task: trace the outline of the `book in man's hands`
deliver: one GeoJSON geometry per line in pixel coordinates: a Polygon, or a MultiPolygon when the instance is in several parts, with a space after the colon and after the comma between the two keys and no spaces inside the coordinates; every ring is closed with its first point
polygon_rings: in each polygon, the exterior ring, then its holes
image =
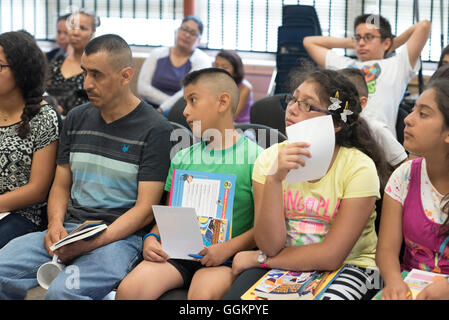
{"type": "Polygon", "coordinates": [[[56,250],[63,246],[74,242],[80,240],[90,240],[87,238],[91,238],[97,235],[101,232],[105,230],[108,226],[101,220],[87,220],[82,224],[80,225],[71,232],[65,237],[54,244],[49,248],[53,251],[56,250]]]}
{"type": "Polygon", "coordinates": [[[282,270],[278,269],[271,269],[248,290],[245,294],[241,296],[242,300],[318,300],[335,278],[336,278],[344,268],[342,267],[332,272],[320,271],[303,272],[282,270]]]}

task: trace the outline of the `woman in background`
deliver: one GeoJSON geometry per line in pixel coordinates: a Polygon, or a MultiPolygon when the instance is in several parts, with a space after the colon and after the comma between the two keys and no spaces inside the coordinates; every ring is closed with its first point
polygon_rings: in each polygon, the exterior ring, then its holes
{"type": "Polygon", "coordinates": [[[0,248],[14,238],[30,232],[38,231],[39,227],[44,226],[46,200],[54,174],[59,132],[57,113],[51,106],[41,104],[44,89],[47,67],[46,57],[37,45],[32,37],[22,32],[7,32],[0,35],[0,186],[0,248]]]}
{"type": "Polygon", "coordinates": [[[203,25],[200,19],[194,16],[187,16],[182,21],[180,28],[177,30],[175,44],[173,47],[161,47],[152,50],[149,56],[142,65],[138,80],[138,94],[145,100],[156,108],[165,115],[168,115],[171,108],[179,98],[183,97],[183,91],[181,87],[181,81],[187,73],[200,69],[211,67],[211,62],[209,56],[199,49],[197,47],[200,42],[200,38],[203,31],[203,25]]]}
{"type": "Polygon", "coordinates": [[[81,67],[81,58],[85,47],[93,37],[96,30],[100,23],[99,19],[92,13],[82,10],[72,14],[68,19],[69,31],[69,43],[72,49],[70,53],[66,56],[60,56],[54,59],[50,64],[50,77],[47,90],[48,94],[54,96],[59,102],[63,109],[62,115],[66,115],[69,110],[74,107],[89,102],[88,98],[83,89],[84,76],[81,67]]]}

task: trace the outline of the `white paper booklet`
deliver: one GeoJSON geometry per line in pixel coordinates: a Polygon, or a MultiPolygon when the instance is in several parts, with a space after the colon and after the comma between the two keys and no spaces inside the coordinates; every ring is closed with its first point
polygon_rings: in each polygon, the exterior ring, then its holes
{"type": "Polygon", "coordinates": [[[335,137],[334,126],[331,115],[321,116],[299,122],[286,128],[289,143],[296,142],[306,142],[310,144],[309,150],[312,157],[310,158],[304,156],[305,162],[305,167],[300,167],[299,169],[291,170],[290,171],[286,178],[285,183],[289,184],[294,183],[319,179],[325,175],[329,167],[333,155],[335,144],[335,137]]]}
{"type": "Polygon", "coordinates": [[[86,221],[75,229],[64,238],[60,240],[51,246],[50,249],[53,251],[63,246],[74,242],[82,239],[86,240],[86,238],[92,237],[107,228],[107,225],[100,220],[93,221],[89,220],[86,221]]]}
{"type": "Polygon", "coordinates": [[[10,214],[10,212],[3,212],[5,213],[0,213],[0,220],[1,220],[6,217],[6,216],[10,214]]]}
{"type": "Polygon", "coordinates": [[[162,248],[171,258],[192,260],[192,258],[187,255],[191,254],[197,254],[204,248],[202,235],[196,212],[194,208],[184,207],[177,207],[153,205],[153,211],[156,221],[161,239],[162,248]]]}

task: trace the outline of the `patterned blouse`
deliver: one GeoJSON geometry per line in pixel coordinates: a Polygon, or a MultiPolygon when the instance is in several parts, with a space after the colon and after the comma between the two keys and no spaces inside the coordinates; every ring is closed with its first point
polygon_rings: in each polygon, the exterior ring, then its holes
{"type": "MultiPolygon", "coordinates": [[[[38,151],[59,138],[58,118],[56,112],[50,105],[43,105],[40,110],[30,121],[31,132],[25,139],[21,139],[18,135],[16,130],[21,122],[7,126],[0,126],[0,195],[14,190],[28,183],[31,171],[32,160],[34,152],[38,151]]],[[[42,221],[42,208],[46,205],[46,201],[32,206],[13,211],[18,213],[36,225],[41,227],[42,221]]]]}
{"type": "Polygon", "coordinates": [[[61,67],[65,59],[65,56],[59,56],[50,62],[50,78],[48,83],[47,92],[50,95],[55,97],[64,110],[63,115],[65,116],[69,110],[76,106],[89,102],[87,95],[83,89],[84,75],[82,73],[66,79],[61,72],[61,67]]]}

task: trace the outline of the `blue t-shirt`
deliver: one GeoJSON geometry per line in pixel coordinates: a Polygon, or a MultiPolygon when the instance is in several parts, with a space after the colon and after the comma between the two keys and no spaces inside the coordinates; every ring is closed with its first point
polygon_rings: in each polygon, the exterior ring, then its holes
{"type": "Polygon", "coordinates": [[[163,92],[171,96],[181,89],[181,82],[185,75],[190,71],[192,67],[190,59],[184,64],[178,67],[173,66],[170,59],[170,56],[166,56],[161,58],[157,60],[156,68],[153,76],[151,85],[163,92]]]}
{"type": "Polygon", "coordinates": [[[71,206],[80,209],[75,213],[69,208],[68,221],[81,222],[87,219],[102,219],[109,223],[134,206],[136,201],[139,181],[165,181],[170,163],[170,150],[172,146],[170,135],[172,128],[168,121],[150,106],[142,102],[130,113],[111,123],[106,123],[101,116],[100,111],[89,103],[75,108],[69,112],[62,131],[57,164],[69,164],[72,172],[71,206]]]}

